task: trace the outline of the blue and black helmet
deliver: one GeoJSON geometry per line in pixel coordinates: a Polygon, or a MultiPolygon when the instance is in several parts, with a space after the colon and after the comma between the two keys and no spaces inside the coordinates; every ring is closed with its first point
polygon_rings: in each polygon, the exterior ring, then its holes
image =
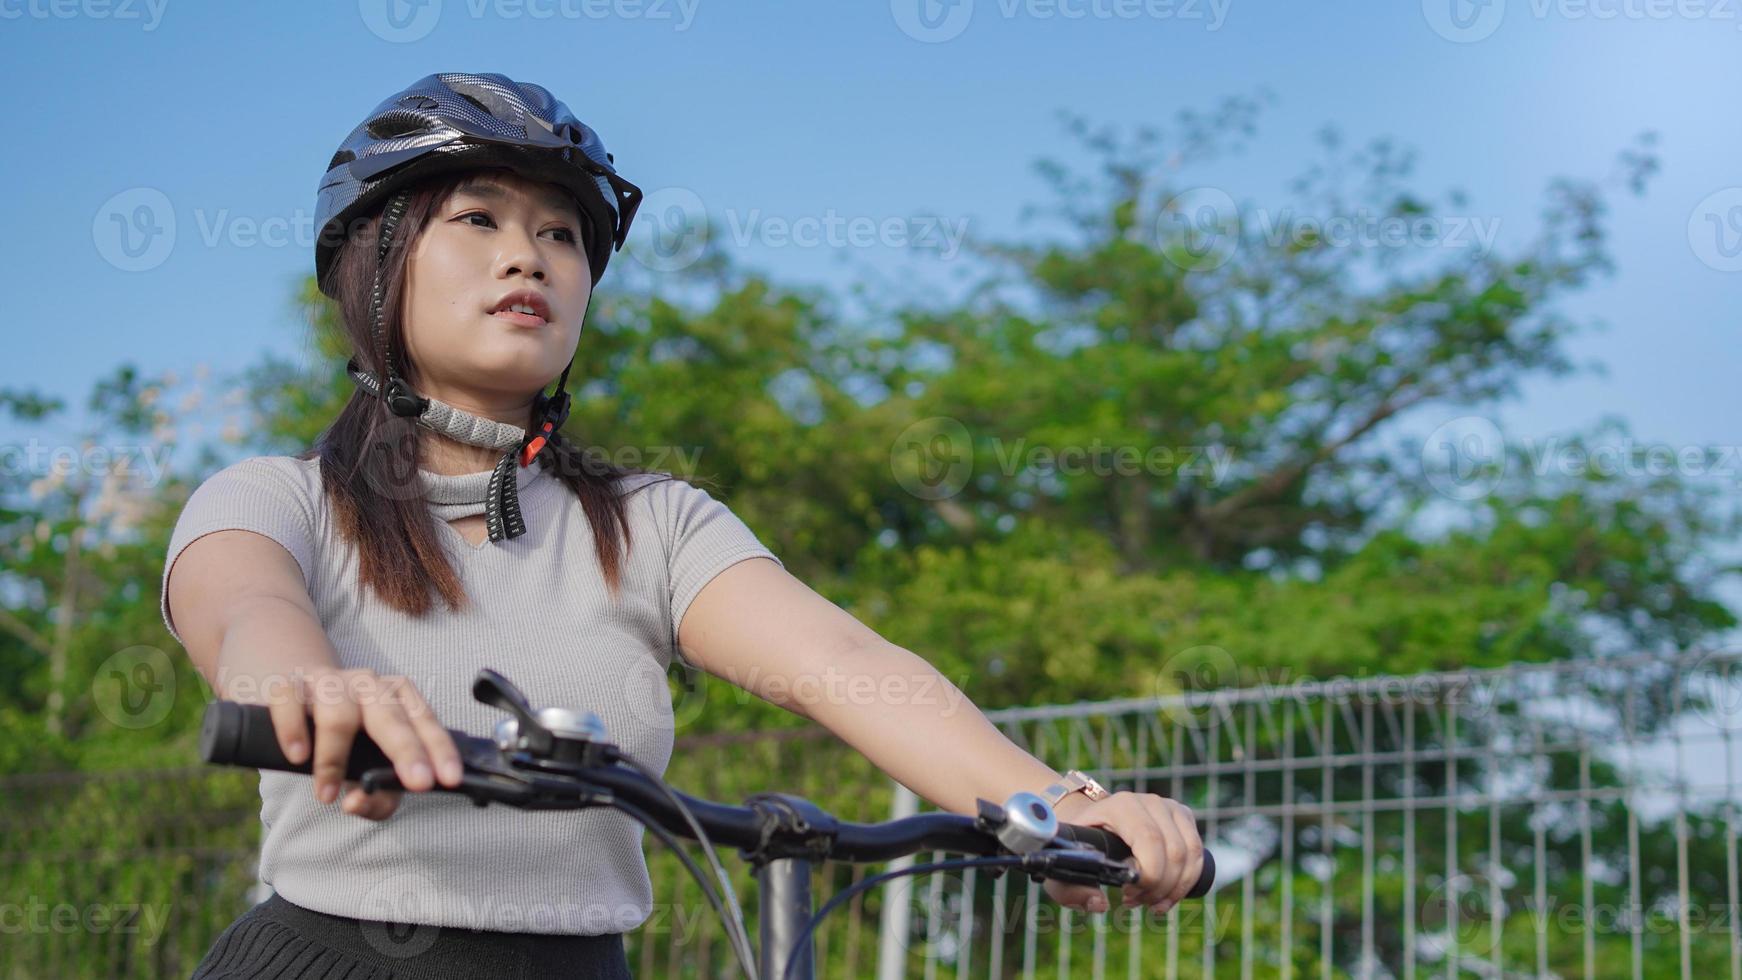
{"type": "Polygon", "coordinates": [[[438,173],[486,167],[506,167],[527,178],[566,187],[581,203],[592,282],[596,287],[614,250],[621,250],[643,195],[640,189],[618,175],[600,136],[540,85],[516,82],[500,74],[441,73],[429,75],[377,105],[340,145],[320,183],[315,217],[317,283],[331,297],[326,276],[352,221],[370,214],[406,185],[438,173]]]}

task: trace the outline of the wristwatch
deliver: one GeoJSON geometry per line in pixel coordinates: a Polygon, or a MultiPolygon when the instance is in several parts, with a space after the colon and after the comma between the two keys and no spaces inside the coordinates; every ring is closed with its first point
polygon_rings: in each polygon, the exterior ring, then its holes
{"type": "Polygon", "coordinates": [[[1041,794],[1047,801],[1049,806],[1056,807],[1061,800],[1072,793],[1080,791],[1092,801],[1104,799],[1112,794],[1092,777],[1080,770],[1072,769],[1066,773],[1063,779],[1046,787],[1041,794]]]}

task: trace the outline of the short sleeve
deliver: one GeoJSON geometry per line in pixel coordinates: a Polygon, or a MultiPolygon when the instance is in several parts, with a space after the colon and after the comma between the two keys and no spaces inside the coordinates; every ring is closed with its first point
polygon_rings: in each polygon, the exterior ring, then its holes
{"type": "Polygon", "coordinates": [[[662,481],[653,488],[661,492],[652,495],[659,525],[666,538],[669,569],[670,605],[670,639],[675,656],[682,658],[677,642],[678,628],[689,605],[708,582],[729,567],[748,558],[765,557],[785,566],[725,504],[711,496],[707,491],[681,480],[662,481]]]}
{"type": "Polygon", "coordinates": [[[311,584],[315,558],[316,530],[314,503],[302,462],[292,457],[252,457],[233,464],[211,475],[195,489],[182,509],[169,541],[160,590],[160,609],[165,626],[178,643],[184,642],[171,621],[167,593],[168,578],[175,562],[185,548],[200,537],[221,530],[241,529],[261,534],[282,545],[298,563],[306,585],[311,584]]]}

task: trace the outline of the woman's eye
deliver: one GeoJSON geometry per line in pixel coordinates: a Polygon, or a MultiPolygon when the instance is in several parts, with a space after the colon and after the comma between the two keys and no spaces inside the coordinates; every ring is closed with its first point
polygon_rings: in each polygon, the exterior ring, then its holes
{"type": "MultiPolygon", "coordinates": [[[[490,227],[494,227],[493,219],[486,213],[480,211],[464,214],[454,220],[470,223],[470,219],[476,218],[483,219],[490,227]]],[[[572,244],[578,243],[577,235],[573,230],[567,227],[560,227],[549,230],[564,236],[560,240],[572,244]]],[[[478,227],[483,227],[486,225],[474,225],[478,227]]]]}

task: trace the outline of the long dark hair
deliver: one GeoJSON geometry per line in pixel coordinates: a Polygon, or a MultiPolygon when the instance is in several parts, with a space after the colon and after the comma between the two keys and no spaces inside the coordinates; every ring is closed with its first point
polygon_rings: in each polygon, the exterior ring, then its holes
{"type": "MultiPolygon", "coordinates": [[[[319,458],[323,489],[334,510],[338,531],[358,554],[359,586],[372,590],[391,607],[420,617],[430,610],[434,592],[454,611],[469,602],[448,557],[421,489],[417,467],[423,427],[393,414],[383,398],[355,390],[334,421],[299,458],[319,458]]],[[[620,479],[641,473],[674,480],[672,475],[616,465],[607,458],[567,443],[558,433],[539,454],[536,462],[554,473],[580,501],[592,529],[600,566],[613,597],[620,593],[623,557],[631,543],[620,479]]],[[[381,213],[354,223],[322,285],[338,298],[338,310],[357,363],[379,379],[385,379],[384,353],[374,342],[368,311],[381,213]]],[[[479,170],[446,174],[408,188],[408,204],[385,259],[383,324],[402,378],[412,369],[401,316],[409,255],[432,215],[456,188],[479,175],[479,170]]],[[[583,234],[591,233],[582,219],[583,234]]]]}

